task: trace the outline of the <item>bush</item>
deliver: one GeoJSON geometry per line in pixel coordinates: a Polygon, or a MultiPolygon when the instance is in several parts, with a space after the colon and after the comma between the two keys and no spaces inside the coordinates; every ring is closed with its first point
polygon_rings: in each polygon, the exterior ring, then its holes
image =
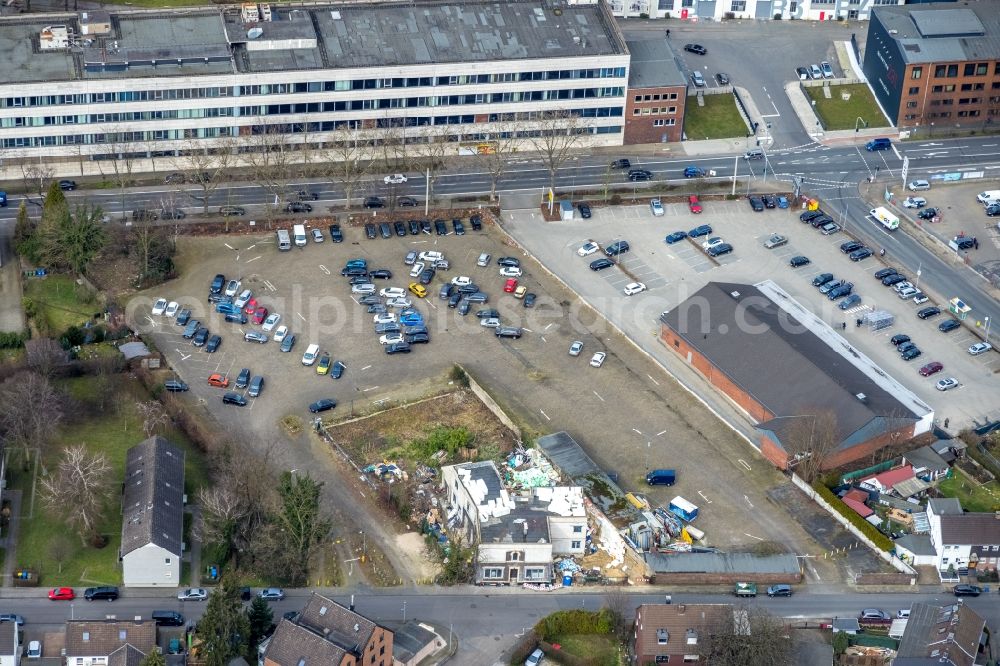
{"type": "Polygon", "coordinates": [[[449,373],[449,380],[463,387],[469,387],[469,379],[467,374],[461,366],[456,364],[451,369],[449,373]]]}
{"type": "Polygon", "coordinates": [[[615,624],[613,614],[606,608],[596,612],[581,610],[558,611],[547,616],[541,620],[535,625],[534,630],[542,640],[550,641],[561,635],[609,634],[613,632],[615,624]]]}
{"type": "Polygon", "coordinates": [[[0,332],[0,348],[7,349],[14,349],[23,347],[27,337],[26,333],[14,332],[0,332]]]}
{"type": "Polygon", "coordinates": [[[824,499],[836,510],[873,542],[876,546],[884,551],[889,552],[894,548],[893,542],[845,504],[827,487],[817,481],[813,483],[813,487],[817,492],[824,499]]]}

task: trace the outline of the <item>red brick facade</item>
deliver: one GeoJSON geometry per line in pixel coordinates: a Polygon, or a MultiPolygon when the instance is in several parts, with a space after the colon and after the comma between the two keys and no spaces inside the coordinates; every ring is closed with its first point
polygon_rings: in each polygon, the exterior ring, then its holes
{"type": "Polygon", "coordinates": [[[934,125],[941,128],[960,126],[984,126],[1000,122],[1000,61],[985,60],[972,62],[942,62],[913,64],[907,65],[904,76],[905,84],[901,92],[900,108],[896,124],[900,127],[924,126],[931,133],[934,125]]]}
{"type": "Polygon", "coordinates": [[[624,145],[632,144],[678,142],[682,139],[686,94],[686,86],[668,86],[664,87],[630,88],[628,92],[625,113],[624,145]]]}

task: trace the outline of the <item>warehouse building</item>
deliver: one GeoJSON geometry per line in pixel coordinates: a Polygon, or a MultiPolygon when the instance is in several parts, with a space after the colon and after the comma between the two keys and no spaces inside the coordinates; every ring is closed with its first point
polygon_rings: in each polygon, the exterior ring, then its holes
{"type": "Polygon", "coordinates": [[[937,3],[875,8],[868,29],[863,69],[878,100],[894,124],[901,129],[920,128],[932,136],[934,128],[986,127],[1000,121],[1000,0],[979,0],[965,3],[937,3]]]}
{"type": "Polygon", "coordinates": [[[731,400],[753,420],[760,435],[760,452],[778,467],[785,469],[800,456],[809,454],[808,442],[802,441],[803,423],[814,422],[816,414],[832,413],[836,421],[836,445],[823,453],[823,469],[830,469],[866,456],[884,446],[904,441],[931,429],[933,410],[770,280],[755,285],[711,282],[661,318],[660,340],[731,400]]]}
{"type": "Polygon", "coordinates": [[[490,151],[491,141],[551,134],[579,134],[579,146],[621,145],[629,63],[628,49],[606,4],[573,5],[516,0],[512,2],[423,2],[404,5],[364,4],[295,6],[254,4],[170,10],[119,10],[0,18],[0,49],[8,63],[0,90],[0,145],[5,161],[37,162],[40,157],[65,163],[87,160],[167,158],[208,150],[264,153],[279,145],[392,145],[418,153],[428,144],[448,144],[447,154],[490,151]]]}

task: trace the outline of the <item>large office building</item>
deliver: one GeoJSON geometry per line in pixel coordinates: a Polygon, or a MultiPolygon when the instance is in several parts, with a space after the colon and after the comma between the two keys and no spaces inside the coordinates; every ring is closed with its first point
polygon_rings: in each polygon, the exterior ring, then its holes
{"type": "Polygon", "coordinates": [[[1000,121],[1000,0],[972,0],[964,3],[936,3],[876,8],[870,21],[864,56],[863,69],[878,100],[896,126],[902,129],[922,128],[932,135],[933,128],[986,127],[1000,121]]]}
{"type": "Polygon", "coordinates": [[[582,146],[622,144],[629,63],[628,49],[606,4],[573,5],[515,0],[511,2],[448,2],[288,6],[263,4],[152,11],[102,11],[24,16],[0,20],[0,49],[7,63],[0,91],[0,150],[5,164],[44,159],[64,163],[126,155],[169,159],[204,150],[268,150],[263,137],[281,136],[281,144],[328,145],[333,142],[375,145],[388,140],[414,146],[445,141],[482,152],[502,137],[575,132],[582,146]]]}
{"type": "MultiPolygon", "coordinates": [[[[825,21],[830,20],[868,20],[872,8],[877,5],[902,5],[905,0],[608,0],[613,15],[620,17],[634,17],[669,18],[687,20],[705,19],[710,20],[780,19],[825,21]]],[[[598,0],[580,0],[581,3],[594,3],[598,0]]]]}

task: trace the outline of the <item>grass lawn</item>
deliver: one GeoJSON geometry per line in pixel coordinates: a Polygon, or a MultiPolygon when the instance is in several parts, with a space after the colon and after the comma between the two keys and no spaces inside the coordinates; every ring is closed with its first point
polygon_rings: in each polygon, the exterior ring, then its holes
{"type": "Polygon", "coordinates": [[[24,296],[36,304],[39,328],[48,330],[56,334],[61,333],[72,325],[83,325],[100,307],[87,288],[77,284],[71,276],[63,275],[50,275],[45,278],[29,278],[24,281],[24,296]]]}
{"type": "Polygon", "coordinates": [[[984,485],[978,486],[967,477],[960,473],[955,473],[953,477],[940,482],[938,487],[943,495],[959,499],[964,510],[972,512],[986,512],[1000,510],[1000,481],[995,480],[984,485]]]}
{"type": "Polygon", "coordinates": [[[618,643],[612,635],[587,634],[589,635],[568,635],[556,637],[551,641],[552,645],[559,645],[561,650],[583,659],[591,659],[590,663],[596,664],[600,666],[618,666],[624,662],[620,658],[618,643]]]}
{"type": "MultiPolygon", "coordinates": [[[[50,450],[57,452],[72,444],[83,443],[92,451],[106,454],[113,469],[113,493],[100,531],[108,537],[108,545],[102,549],[85,546],[77,536],[68,532],[63,522],[53,513],[46,509],[38,496],[34,500],[33,517],[27,517],[32,510],[31,494],[35,470],[24,472],[19,464],[11,467],[11,486],[23,490],[22,515],[16,549],[16,566],[35,568],[41,575],[41,584],[45,586],[67,585],[72,586],[119,583],[118,549],[120,544],[121,518],[119,503],[119,491],[127,449],[145,438],[135,407],[136,402],[150,399],[140,383],[123,375],[115,375],[105,387],[98,386],[96,377],[78,377],[60,382],[59,386],[83,405],[74,416],[65,419],[50,450]],[[109,394],[104,411],[100,409],[96,395],[102,387],[109,394]],[[60,546],[65,550],[61,570],[53,549],[60,546]]],[[[190,494],[208,482],[207,472],[200,454],[180,432],[170,428],[164,433],[165,437],[185,450],[186,491],[190,494]]],[[[56,453],[44,460],[44,468],[53,471],[59,458],[56,453]]]]}
{"type": "MultiPolygon", "coordinates": [[[[827,99],[824,95],[822,86],[805,87],[806,94],[814,103],[817,114],[827,131],[854,129],[859,117],[871,128],[888,127],[886,118],[877,105],[873,96],[865,84],[831,85],[831,98],[827,99]],[[841,93],[850,93],[850,100],[844,101],[841,97],[841,93]]],[[[864,123],[857,123],[863,127],[864,123]]]]}
{"type": "Polygon", "coordinates": [[[716,94],[714,95],[704,95],[704,107],[698,105],[696,96],[689,96],[686,103],[684,123],[684,131],[687,139],[694,140],[715,139],[737,137],[745,137],[748,132],[747,127],[737,108],[733,96],[728,94],[716,94]]]}

